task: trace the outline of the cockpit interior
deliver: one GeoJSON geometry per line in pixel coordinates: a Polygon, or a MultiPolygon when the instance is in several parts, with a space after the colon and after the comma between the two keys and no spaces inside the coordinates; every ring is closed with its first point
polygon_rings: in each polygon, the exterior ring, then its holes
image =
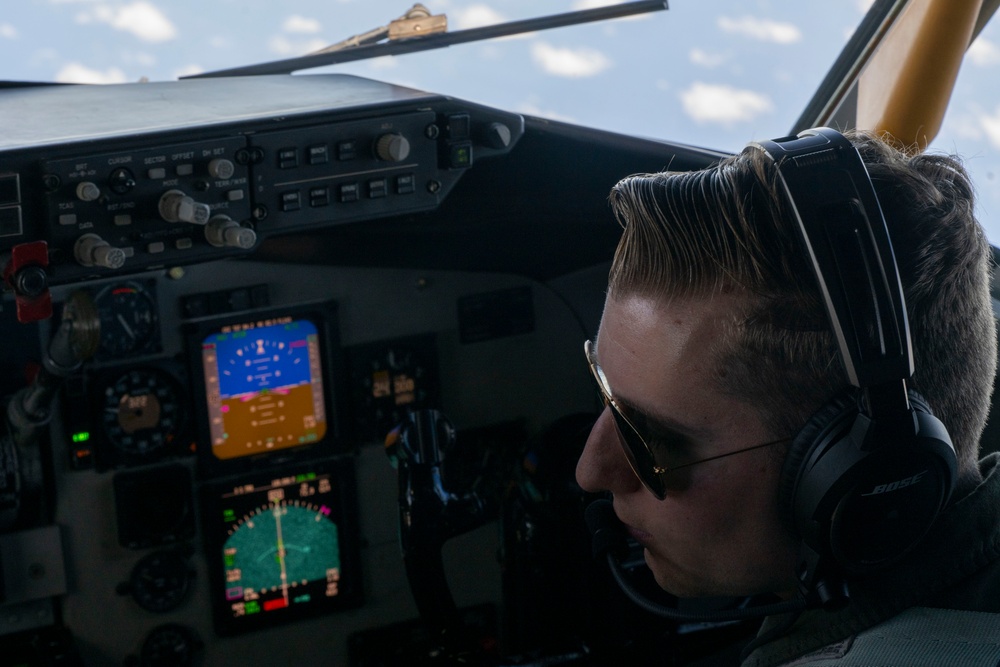
{"type": "MultiPolygon", "coordinates": [[[[0,447],[0,664],[12,666],[313,665],[535,665],[686,664],[755,629],[746,621],[666,622],[630,601],[592,552],[583,510],[592,499],[574,482],[575,461],[602,406],[580,349],[600,323],[607,274],[620,232],[606,201],[611,185],[631,173],[705,168],[727,151],[597,129],[350,74],[279,71],[102,86],[5,83],[0,89],[0,243],[4,285],[0,311],[0,385],[5,418],[0,447]]],[[[846,86],[826,81],[802,127],[855,122],[860,65],[912,3],[878,1],[836,67],[846,86]]],[[[654,585],[635,544],[623,560],[637,586],[666,606],[678,604],[654,585]]],[[[697,609],[730,608],[732,600],[708,600],[697,609]]],[[[988,20],[997,4],[978,10],[988,20]]]]}

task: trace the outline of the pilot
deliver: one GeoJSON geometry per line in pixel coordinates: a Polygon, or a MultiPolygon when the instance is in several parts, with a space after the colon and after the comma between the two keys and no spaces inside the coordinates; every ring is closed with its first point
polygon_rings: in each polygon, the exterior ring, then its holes
{"type": "MultiPolygon", "coordinates": [[[[919,539],[868,568],[864,549],[882,539],[881,528],[840,526],[840,538],[815,538],[800,519],[798,486],[831,417],[850,424],[860,404],[792,208],[779,178],[779,162],[765,150],[750,148],[706,170],[635,175],[618,182],[610,196],[612,208],[624,231],[614,257],[599,332],[585,350],[606,403],[577,464],[576,478],[585,491],[611,493],[615,515],[644,550],[645,560],[660,587],[679,597],[774,595],[783,600],[807,599],[806,609],[766,617],[756,637],[730,658],[744,667],[789,664],[805,657],[861,665],[883,636],[902,638],[896,647],[924,639],[944,650],[978,642],[971,633],[950,643],[954,627],[969,629],[971,620],[1000,618],[971,612],[1000,612],[1000,454],[978,458],[996,367],[996,334],[990,295],[991,249],[973,213],[973,187],[958,158],[928,154],[908,155],[869,133],[846,134],[867,168],[888,228],[908,317],[915,373],[905,380],[912,409],[934,414],[954,447],[953,475],[935,470],[894,478],[893,491],[930,482],[945,486],[941,508],[929,514],[919,539]],[[818,595],[814,584],[822,579],[830,589],[818,595]],[[851,548],[863,552],[851,563],[851,548]]],[[[892,502],[891,485],[859,483],[859,501],[892,502]]],[[[831,518],[816,523],[824,530],[851,507],[841,502],[831,518]]],[[[981,640],[997,649],[996,632],[981,640]]],[[[956,659],[933,664],[977,664],[956,659]]]]}

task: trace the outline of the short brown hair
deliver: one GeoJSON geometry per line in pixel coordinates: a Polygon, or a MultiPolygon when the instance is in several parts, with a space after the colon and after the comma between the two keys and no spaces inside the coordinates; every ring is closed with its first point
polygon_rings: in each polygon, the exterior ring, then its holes
{"type": "MultiPolygon", "coordinates": [[[[755,405],[775,432],[794,433],[815,409],[849,384],[820,300],[817,285],[770,159],[754,149],[729,158],[706,170],[634,175],[619,182],[611,192],[611,205],[624,230],[610,271],[609,296],[615,299],[632,293],[666,299],[738,290],[746,295],[746,309],[736,314],[717,351],[720,384],[728,391],[755,405]]],[[[890,231],[906,299],[916,370],[910,386],[922,394],[948,429],[956,447],[960,473],[976,463],[979,438],[986,422],[996,363],[996,334],[989,290],[991,249],[973,211],[973,187],[960,161],[952,156],[921,154],[910,156],[871,135],[852,132],[849,136],[866,163],[890,231]]]]}

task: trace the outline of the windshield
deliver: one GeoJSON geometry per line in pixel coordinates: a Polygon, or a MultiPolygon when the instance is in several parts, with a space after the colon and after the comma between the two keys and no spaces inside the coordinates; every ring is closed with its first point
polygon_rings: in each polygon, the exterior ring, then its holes
{"type": "MultiPolygon", "coordinates": [[[[673,0],[666,11],[399,56],[374,59],[315,70],[357,74],[528,114],[636,135],[737,152],[749,140],[786,135],[870,5],[870,0],[806,3],[799,0],[713,0],[673,0]]],[[[31,0],[10,4],[0,20],[0,80],[89,83],[162,81],[199,73],[302,55],[383,25],[405,13],[413,3],[380,0],[31,0]]],[[[956,153],[966,159],[980,194],[979,213],[993,243],[1000,243],[1000,89],[992,84],[1000,72],[1000,30],[993,21],[972,45],[941,132],[930,149],[956,153]]],[[[434,14],[447,14],[450,31],[612,4],[612,0],[491,0],[485,1],[427,0],[423,3],[434,14]]]]}

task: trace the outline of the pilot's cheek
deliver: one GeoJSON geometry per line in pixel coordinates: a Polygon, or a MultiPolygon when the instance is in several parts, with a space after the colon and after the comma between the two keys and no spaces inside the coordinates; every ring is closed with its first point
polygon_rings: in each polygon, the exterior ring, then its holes
{"type": "Polygon", "coordinates": [[[619,494],[634,490],[642,485],[631,469],[622,449],[610,410],[606,408],[600,415],[589,436],[576,468],[576,480],[585,491],[592,492],[610,491],[615,494],[619,494]]]}

